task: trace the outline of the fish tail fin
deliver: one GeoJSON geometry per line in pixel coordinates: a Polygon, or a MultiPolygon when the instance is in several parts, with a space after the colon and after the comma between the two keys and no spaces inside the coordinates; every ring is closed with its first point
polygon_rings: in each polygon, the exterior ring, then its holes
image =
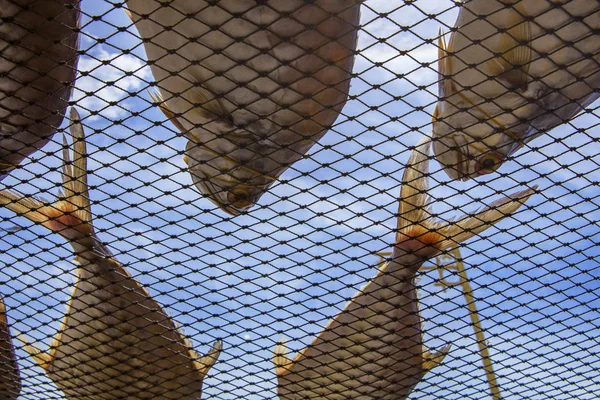
{"type": "Polygon", "coordinates": [[[36,223],[40,224],[61,235],[70,241],[80,240],[93,234],[90,203],[88,194],[87,175],[87,159],[85,138],[79,115],[73,107],[71,113],[72,124],[70,130],[73,141],[73,161],[69,153],[66,138],[63,137],[63,164],[62,171],[63,189],[59,194],[59,200],[51,203],[39,198],[31,196],[24,196],[12,191],[0,191],[0,206],[4,206],[14,212],[23,216],[36,223]]]}
{"type": "Polygon", "coordinates": [[[399,206],[396,244],[394,259],[404,254],[415,254],[425,258],[431,258],[442,251],[452,248],[495,225],[503,219],[517,211],[529,198],[537,190],[537,186],[511,194],[493,203],[471,216],[465,216],[455,221],[439,221],[434,218],[428,206],[429,198],[427,194],[429,187],[428,183],[429,175],[429,152],[432,139],[426,136],[419,143],[413,151],[404,173],[399,206]]]}
{"type": "Polygon", "coordinates": [[[216,362],[219,357],[223,347],[222,339],[217,339],[214,343],[212,347],[206,355],[202,357],[197,357],[194,361],[195,366],[203,377],[206,376],[209,371],[213,366],[216,362]]]}
{"type": "Polygon", "coordinates": [[[39,366],[45,370],[49,368],[52,362],[53,358],[51,354],[43,351],[36,346],[26,335],[22,333],[18,333],[16,337],[23,345],[23,347],[30,356],[36,363],[39,366]]]}

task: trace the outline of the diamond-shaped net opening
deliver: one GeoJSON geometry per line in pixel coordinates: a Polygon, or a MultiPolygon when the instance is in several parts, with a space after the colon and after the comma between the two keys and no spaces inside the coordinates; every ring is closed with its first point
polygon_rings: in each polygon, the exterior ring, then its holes
{"type": "Polygon", "coordinates": [[[328,399],[595,399],[600,391],[598,264],[599,172],[600,2],[588,0],[359,1],[355,0],[159,0],[0,0],[0,260],[0,399],[328,399]]]}

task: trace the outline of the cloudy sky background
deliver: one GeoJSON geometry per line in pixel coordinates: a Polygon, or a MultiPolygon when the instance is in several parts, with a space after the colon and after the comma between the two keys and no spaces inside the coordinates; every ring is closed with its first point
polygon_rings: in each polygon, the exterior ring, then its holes
{"type": "MultiPolygon", "coordinates": [[[[401,8],[393,1],[367,1],[362,10],[359,50],[351,92],[358,97],[348,102],[335,127],[311,151],[311,158],[295,164],[248,215],[229,218],[193,188],[181,156],[186,141],[150,102],[147,89],[152,79],[136,29],[118,30],[131,24],[123,10],[101,1],[84,1],[81,70],[74,96],[85,125],[91,155],[89,164],[95,222],[102,240],[173,316],[203,354],[217,337],[225,339],[224,353],[205,381],[205,399],[275,399],[275,377],[271,357],[275,342],[284,334],[292,352],[304,347],[375,272],[378,251],[386,250],[392,241],[402,167],[422,133],[428,133],[435,100],[437,48],[425,41],[436,38],[441,25],[452,26],[458,13],[450,0],[421,0],[401,8]],[[384,19],[375,13],[390,12],[384,19]]],[[[467,183],[449,181],[436,162],[431,162],[433,208],[445,217],[474,210],[498,198],[500,194],[538,184],[541,190],[516,217],[506,220],[461,248],[504,399],[592,399],[599,390],[598,295],[599,186],[598,143],[592,140],[600,135],[597,105],[592,105],[592,111],[557,129],[524,149],[498,173],[467,183]],[[576,128],[584,128],[588,134],[576,133],[576,128]]],[[[74,278],[71,248],[62,238],[0,209],[0,227],[7,230],[17,224],[27,229],[4,234],[0,243],[2,266],[0,285],[14,327],[47,346],[62,317],[74,278]]],[[[419,278],[426,344],[435,349],[452,342],[452,349],[444,364],[433,371],[411,396],[416,399],[490,399],[465,301],[459,287],[443,291],[434,284],[439,274],[430,270],[419,278]]],[[[2,182],[51,199],[60,181],[59,134],[36,158],[2,182]]],[[[21,399],[63,398],[19,349],[24,386],[21,399]]]]}

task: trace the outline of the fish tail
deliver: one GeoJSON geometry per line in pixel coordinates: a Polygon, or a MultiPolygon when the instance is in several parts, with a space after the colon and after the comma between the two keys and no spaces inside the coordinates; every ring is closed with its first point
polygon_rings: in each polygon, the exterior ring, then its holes
{"type": "Polygon", "coordinates": [[[48,369],[52,362],[52,355],[39,349],[36,345],[32,344],[32,342],[26,335],[22,333],[18,333],[16,337],[23,345],[24,349],[36,363],[39,366],[45,370],[48,369]]]}
{"type": "Polygon", "coordinates": [[[430,258],[442,251],[452,248],[495,225],[503,219],[517,211],[529,198],[536,190],[538,186],[508,195],[471,216],[465,216],[455,221],[437,221],[428,206],[430,201],[427,193],[429,189],[429,168],[428,164],[431,139],[426,136],[419,143],[412,152],[403,176],[398,216],[397,234],[394,259],[404,254],[416,255],[422,258],[430,258]]]}
{"type": "Polygon", "coordinates": [[[90,203],[88,194],[87,175],[87,159],[85,138],[79,115],[73,107],[71,113],[72,124],[70,130],[73,143],[73,161],[69,152],[66,138],[63,135],[63,164],[62,171],[63,189],[59,196],[59,200],[52,203],[33,196],[25,196],[13,191],[0,191],[0,205],[5,207],[16,213],[61,235],[70,241],[80,240],[93,234],[90,203]]]}

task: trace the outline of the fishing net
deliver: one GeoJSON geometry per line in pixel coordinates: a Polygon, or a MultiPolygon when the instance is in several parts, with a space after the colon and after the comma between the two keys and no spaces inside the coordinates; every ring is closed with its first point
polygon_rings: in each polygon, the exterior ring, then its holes
{"type": "MultiPolygon", "coordinates": [[[[200,398],[209,399],[595,399],[600,389],[598,222],[600,114],[598,108],[600,3],[593,1],[405,1],[112,1],[0,0],[1,169],[4,194],[0,211],[0,293],[6,308],[0,334],[0,398],[12,399],[200,398]],[[416,326],[391,318],[393,340],[372,331],[382,327],[365,318],[357,335],[368,340],[357,347],[354,338],[338,338],[320,347],[326,354],[300,372],[296,362],[323,332],[333,331],[331,321],[352,305],[379,271],[389,269],[398,226],[400,190],[417,182],[406,178],[409,158],[425,135],[441,143],[449,136],[455,141],[427,151],[427,201],[415,206],[444,224],[474,213],[512,193],[532,188],[532,196],[472,238],[429,255],[414,277],[416,298],[395,304],[406,288],[388,295],[390,307],[421,318],[416,326]],[[74,292],[75,283],[93,279],[107,270],[116,273],[102,285],[92,284],[74,292]],[[198,369],[187,384],[168,374],[177,368],[198,369]],[[406,359],[407,343],[422,335],[423,350],[406,359]],[[108,304],[131,320],[118,322],[99,311],[108,304]],[[483,152],[458,152],[469,134],[483,152]],[[23,195],[37,199],[20,210],[8,209],[23,195]],[[37,220],[30,211],[41,206],[51,210],[37,220]],[[80,180],[86,169],[88,186],[62,183],[80,180]],[[149,326],[162,326],[152,334],[135,336],[149,326]],[[64,320],[70,330],[53,342],[64,320]],[[565,97],[569,84],[578,96],[565,97]],[[51,359],[62,353],[61,365],[51,359]]],[[[351,317],[376,308],[374,301],[347,313],[351,317]]]]}

